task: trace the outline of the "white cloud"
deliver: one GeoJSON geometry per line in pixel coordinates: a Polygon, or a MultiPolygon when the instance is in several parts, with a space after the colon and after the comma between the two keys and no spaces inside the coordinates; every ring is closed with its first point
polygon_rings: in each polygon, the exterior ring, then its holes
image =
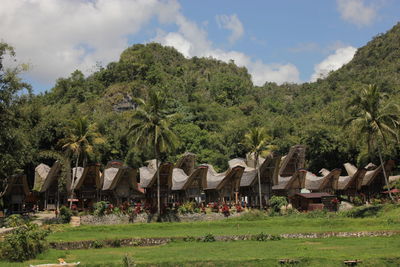
{"type": "Polygon", "coordinates": [[[357,49],[351,46],[347,46],[349,47],[340,48],[336,50],[334,54],[330,55],[325,59],[314,67],[314,72],[311,77],[310,81],[315,81],[319,78],[323,78],[327,76],[330,72],[338,69],[350,61],[353,57],[357,49]]]}
{"type": "Polygon", "coordinates": [[[375,19],[377,15],[376,7],[372,6],[367,6],[364,2],[364,0],[337,0],[338,9],[343,19],[358,26],[363,26],[370,25],[375,19]]]}
{"type": "Polygon", "coordinates": [[[244,53],[236,51],[227,51],[213,47],[213,43],[208,40],[207,32],[198,27],[196,24],[188,20],[184,16],[180,15],[176,18],[176,22],[179,28],[178,32],[168,33],[160,31],[153,41],[155,41],[165,45],[174,47],[188,58],[193,56],[204,57],[211,57],[226,62],[233,60],[237,65],[246,67],[251,75],[254,84],[260,86],[267,82],[274,82],[281,84],[285,82],[296,83],[300,82],[299,73],[298,69],[292,64],[266,64],[258,60],[254,60],[244,53]]]}
{"type": "MultiPolygon", "coordinates": [[[[187,57],[198,56],[212,57],[228,62],[233,59],[238,65],[248,67],[255,85],[261,85],[267,81],[280,83],[287,82],[299,82],[299,72],[293,64],[266,64],[260,61],[255,61],[245,54],[237,51],[227,51],[215,48],[209,39],[205,30],[181,14],[179,3],[175,0],[52,0],[26,0],[22,1],[8,0],[1,0],[0,17],[1,39],[14,47],[20,62],[30,63],[31,69],[28,74],[34,81],[44,83],[53,83],[56,78],[66,76],[76,69],[80,69],[86,73],[90,73],[98,61],[104,64],[117,60],[121,52],[129,46],[128,37],[134,36],[155,18],[162,24],[176,24],[179,30],[175,32],[167,32],[159,31],[154,39],[165,45],[173,46],[187,57]]],[[[243,27],[235,15],[221,19],[221,25],[233,31],[232,40],[239,38],[243,33],[243,27]]]]}
{"type": "Polygon", "coordinates": [[[82,1],[58,0],[46,1],[30,0],[26,1],[2,0],[0,11],[0,30],[3,40],[15,47],[19,61],[30,63],[32,67],[29,75],[42,82],[54,81],[58,77],[67,75],[75,69],[87,71],[99,61],[105,63],[118,59],[121,52],[129,45],[127,37],[139,32],[143,26],[156,16],[162,22],[170,22],[179,9],[179,5],[174,1],[140,0],[104,0],[82,1]]]}
{"type": "Polygon", "coordinates": [[[234,14],[229,16],[227,15],[217,15],[216,18],[217,23],[220,28],[227,29],[231,31],[232,32],[230,36],[229,37],[229,42],[232,44],[242,37],[244,33],[244,28],[241,22],[237,16],[238,15],[234,14]]]}

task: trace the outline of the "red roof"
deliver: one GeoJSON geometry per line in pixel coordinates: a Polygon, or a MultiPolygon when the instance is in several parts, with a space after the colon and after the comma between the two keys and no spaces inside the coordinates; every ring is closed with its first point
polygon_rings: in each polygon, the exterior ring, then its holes
{"type": "Polygon", "coordinates": [[[387,194],[390,192],[391,193],[400,193],[400,190],[396,188],[389,191],[388,191],[381,192],[387,194]]]}
{"type": "Polygon", "coordinates": [[[321,193],[299,193],[295,194],[305,198],[317,198],[326,197],[331,196],[329,197],[333,197],[335,196],[325,192],[319,192],[321,193]]]}

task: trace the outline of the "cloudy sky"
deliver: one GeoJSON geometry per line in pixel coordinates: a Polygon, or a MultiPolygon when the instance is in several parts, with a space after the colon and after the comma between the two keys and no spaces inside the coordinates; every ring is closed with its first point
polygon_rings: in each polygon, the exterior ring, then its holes
{"type": "Polygon", "coordinates": [[[90,74],[97,64],[105,65],[118,59],[121,52],[130,45],[137,43],[159,42],[165,45],[172,46],[189,58],[193,56],[213,57],[225,61],[234,60],[236,64],[247,67],[255,85],[261,85],[268,81],[280,83],[289,82],[298,83],[312,81],[343,65],[351,59],[358,48],[366,44],[375,35],[385,32],[398,22],[400,17],[400,0],[282,0],[278,1],[254,0],[250,1],[230,0],[203,0],[199,1],[159,0],[0,0],[0,40],[9,43],[15,48],[19,62],[29,63],[31,67],[29,72],[23,76],[34,86],[35,92],[41,92],[52,87],[57,78],[67,76],[76,69],[80,69],[86,74],[90,74]]]}

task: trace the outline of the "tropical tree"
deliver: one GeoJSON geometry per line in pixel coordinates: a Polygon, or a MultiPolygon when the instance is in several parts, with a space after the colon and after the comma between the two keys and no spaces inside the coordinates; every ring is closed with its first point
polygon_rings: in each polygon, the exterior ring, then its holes
{"type": "MultiPolygon", "coordinates": [[[[351,117],[344,124],[351,126],[353,130],[355,130],[360,139],[366,141],[369,157],[377,149],[385,180],[386,186],[389,186],[380,146],[383,143],[386,147],[389,140],[392,139],[399,141],[397,132],[400,124],[400,119],[399,106],[392,102],[388,101],[388,95],[380,91],[376,85],[370,85],[367,87],[362,89],[359,95],[358,95],[350,102],[349,106],[351,113],[351,117]]],[[[394,199],[389,190],[389,195],[392,200],[394,199]]]]}
{"type": "Polygon", "coordinates": [[[81,160],[85,166],[89,155],[94,152],[94,145],[99,144],[104,142],[103,138],[99,132],[97,132],[97,128],[96,124],[92,123],[85,117],[80,117],[76,119],[69,121],[69,125],[66,129],[67,134],[65,138],[61,139],[59,142],[66,154],[71,160],[71,163],[74,156],[75,158],[75,171],[72,177],[71,191],[71,195],[70,208],[72,205],[72,199],[74,195],[74,187],[76,178],[77,168],[81,160]]]}
{"type": "Polygon", "coordinates": [[[178,141],[176,135],[170,128],[171,118],[174,115],[168,115],[167,108],[167,100],[163,94],[159,91],[151,91],[147,102],[142,99],[136,99],[138,106],[131,118],[132,122],[128,134],[132,144],[136,147],[141,146],[147,146],[152,148],[156,160],[157,176],[157,211],[160,215],[160,176],[159,171],[160,153],[173,151],[177,145],[178,141]]]}
{"type": "Polygon", "coordinates": [[[263,153],[265,153],[273,148],[269,144],[271,138],[266,132],[264,128],[257,127],[252,129],[247,133],[246,133],[244,137],[243,144],[249,152],[253,154],[255,159],[255,167],[257,171],[258,184],[259,188],[259,192],[260,208],[263,209],[262,197],[261,184],[261,180],[259,166],[259,156],[263,153]]]}

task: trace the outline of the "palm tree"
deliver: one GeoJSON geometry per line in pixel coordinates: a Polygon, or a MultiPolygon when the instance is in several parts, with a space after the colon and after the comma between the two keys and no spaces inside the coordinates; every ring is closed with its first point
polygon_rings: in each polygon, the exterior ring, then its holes
{"type": "Polygon", "coordinates": [[[72,159],[74,157],[76,158],[75,167],[75,171],[73,174],[71,188],[71,194],[70,209],[72,205],[72,199],[74,195],[74,188],[78,166],[80,161],[83,161],[83,165],[85,165],[89,154],[93,153],[95,144],[99,144],[104,142],[104,140],[101,135],[101,134],[97,132],[97,126],[93,122],[92,125],[86,117],[80,117],[76,119],[69,122],[69,126],[66,130],[67,132],[67,136],[59,141],[59,143],[62,147],[62,148],[66,153],[68,157],[72,159]]]}
{"type": "Polygon", "coordinates": [[[255,160],[255,167],[257,170],[257,176],[258,180],[259,190],[260,210],[261,209],[263,208],[262,199],[261,182],[259,166],[259,158],[260,154],[265,152],[270,149],[269,140],[270,142],[271,138],[266,132],[264,128],[252,128],[244,137],[243,145],[247,148],[249,152],[254,154],[255,160]]]}
{"type": "Polygon", "coordinates": [[[166,112],[167,105],[166,98],[158,91],[154,92],[150,92],[148,101],[146,102],[142,99],[136,99],[138,106],[132,117],[132,123],[129,129],[129,135],[132,143],[136,146],[140,145],[143,146],[147,145],[153,149],[154,155],[156,160],[157,176],[157,211],[160,215],[160,183],[159,162],[160,153],[174,150],[177,144],[177,137],[170,128],[170,122],[171,116],[166,112]]]}
{"type": "MultiPolygon", "coordinates": [[[[349,107],[352,113],[350,119],[346,121],[345,125],[351,125],[358,133],[358,135],[361,139],[366,141],[369,155],[371,156],[374,150],[377,149],[385,180],[386,186],[389,187],[387,176],[381,153],[380,143],[382,142],[386,146],[389,139],[395,139],[398,143],[398,135],[396,131],[398,130],[400,123],[400,119],[399,106],[387,100],[387,94],[380,92],[379,88],[375,85],[370,85],[361,91],[360,95],[356,96],[350,104],[349,107]]],[[[389,195],[392,200],[394,199],[389,190],[389,195]]]]}

